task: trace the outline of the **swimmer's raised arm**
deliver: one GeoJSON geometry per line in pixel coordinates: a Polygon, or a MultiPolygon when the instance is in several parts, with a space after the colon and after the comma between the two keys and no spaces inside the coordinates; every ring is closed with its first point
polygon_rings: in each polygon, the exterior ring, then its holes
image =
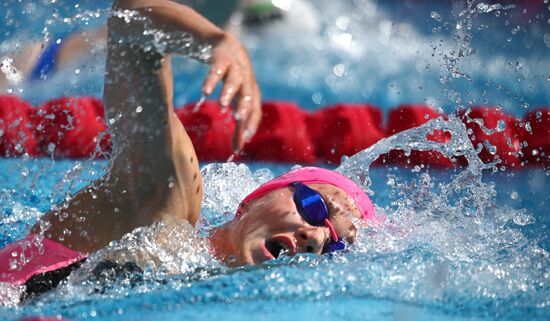
{"type": "Polygon", "coordinates": [[[133,19],[134,28],[140,33],[139,40],[142,46],[150,48],[160,45],[166,53],[189,55],[200,60],[207,60],[211,61],[211,67],[202,88],[203,94],[207,96],[213,92],[217,84],[223,79],[224,83],[220,96],[220,104],[227,108],[236,97],[235,117],[238,121],[238,126],[233,138],[233,150],[241,149],[248,138],[252,136],[255,132],[261,116],[260,105],[260,92],[258,88],[247,52],[242,46],[231,34],[224,31],[190,8],[168,0],[120,0],[115,2],[113,9],[123,16],[135,12],[143,19],[133,19]],[[210,53],[204,54],[207,45],[213,46],[210,59],[210,53]],[[192,42],[188,38],[181,33],[189,33],[192,37],[192,42]]]}
{"type": "Polygon", "coordinates": [[[225,105],[236,97],[237,101],[236,113],[240,120],[234,138],[235,147],[241,147],[244,142],[245,131],[254,132],[260,118],[260,96],[247,53],[237,40],[185,6],[165,0],[119,0],[114,3],[113,12],[108,22],[108,48],[106,65],[104,97],[107,121],[114,146],[111,169],[107,175],[91,186],[82,190],[69,200],[43,217],[33,228],[32,232],[37,233],[45,230],[45,236],[81,252],[93,252],[138,227],[150,225],[157,220],[169,217],[185,219],[194,225],[199,218],[202,195],[202,182],[195,151],[189,138],[173,109],[173,83],[169,53],[188,54],[188,48],[180,45],[182,41],[171,41],[162,34],[172,37],[192,35],[195,43],[206,43],[212,46],[211,70],[204,84],[203,91],[209,95],[220,80],[224,82],[221,99],[225,105]],[[152,43],[154,32],[161,35],[158,43],[152,43]]]}

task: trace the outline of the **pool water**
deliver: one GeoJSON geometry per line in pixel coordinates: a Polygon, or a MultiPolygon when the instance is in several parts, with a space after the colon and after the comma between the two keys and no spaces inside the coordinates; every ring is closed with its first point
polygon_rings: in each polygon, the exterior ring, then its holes
{"type": "MultiPolygon", "coordinates": [[[[200,238],[209,228],[230,219],[240,199],[259,184],[291,168],[295,164],[251,163],[201,164],[206,189],[199,232],[185,247],[179,238],[173,238],[171,251],[161,253],[156,245],[140,241],[163,226],[155,226],[139,230],[101,252],[63,286],[22,306],[0,306],[0,320],[15,320],[28,315],[60,316],[72,320],[371,320],[547,320],[550,316],[550,239],[548,234],[550,201],[550,169],[530,168],[514,171],[479,163],[473,147],[464,140],[465,130],[451,119],[447,124],[456,140],[440,149],[469,155],[470,166],[448,170],[368,166],[379,152],[412,138],[415,131],[401,133],[395,141],[382,141],[378,145],[343,162],[339,170],[354,177],[370,192],[379,212],[388,217],[382,226],[363,228],[349,252],[325,257],[302,255],[291,258],[285,256],[261,266],[232,269],[221,266],[205,250],[200,238]],[[123,251],[135,255],[151,255],[159,264],[144,267],[142,274],[119,276],[107,281],[94,279],[87,272],[100,259],[123,251]]],[[[304,19],[240,31],[251,53],[264,98],[294,100],[302,107],[313,110],[337,102],[370,102],[386,110],[401,103],[426,102],[448,113],[475,104],[500,106],[507,113],[520,116],[530,109],[550,102],[549,9],[527,1],[514,4],[473,1],[445,4],[435,1],[334,1],[298,2],[311,13],[299,15],[304,19]]],[[[106,172],[108,161],[33,159],[0,159],[0,247],[23,237],[38,217],[64,198],[106,172]]],[[[7,0],[3,5],[1,49],[31,38],[42,38],[43,32],[60,33],[103,23],[109,1],[46,1],[33,3],[7,0]]],[[[42,83],[22,84],[6,89],[36,103],[62,95],[101,95],[104,52],[98,50],[90,60],[73,66],[42,83]]],[[[197,99],[205,67],[180,59],[174,62],[176,105],[197,99]]],[[[182,222],[181,233],[194,233],[182,222]]]]}

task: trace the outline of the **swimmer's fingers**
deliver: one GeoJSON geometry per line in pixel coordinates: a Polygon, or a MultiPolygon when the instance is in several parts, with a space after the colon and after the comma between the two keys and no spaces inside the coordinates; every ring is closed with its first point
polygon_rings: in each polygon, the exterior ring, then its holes
{"type": "Polygon", "coordinates": [[[239,98],[235,110],[236,128],[233,137],[232,146],[235,151],[241,150],[245,143],[249,142],[256,132],[261,118],[261,98],[259,89],[255,82],[249,82],[244,84],[240,93],[239,94],[239,98]]]}
{"type": "Polygon", "coordinates": [[[222,58],[214,61],[212,65],[204,82],[202,89],[203,94],[207,96],[211,95],[214,90],[219,82],[224,78],[227,72],[230,65],[230,61],[222,58]]]}
{"type": "Polygon", "coordinates": [[[209,74],[203,87],[204,94],[209,95],[212,93],[218,83],[223,79],[223,85],[220,96],[220,103],[224,108],[228,107],[236,97],[234,114],[237,124],[232,143],[234,151],[240,150],[248,140],[252,137],[256,130],[261,116],[260,103],[260,95],[258,87],[256,83],[252,66],[248,54],[246,50],[235,37],[226,32],[215,45],[212,57],[212,70],[209,74]]]}
{"type": "Polygon", "coordinates": [[[227,108],[232,101],[236,94],[242,91],[242,89],[244,78],[242,72],[243,68],[237,64],[232,64],[229,68],[224,79],[224,82],[220,96],[220,103],[222,107],[227,108]]]}

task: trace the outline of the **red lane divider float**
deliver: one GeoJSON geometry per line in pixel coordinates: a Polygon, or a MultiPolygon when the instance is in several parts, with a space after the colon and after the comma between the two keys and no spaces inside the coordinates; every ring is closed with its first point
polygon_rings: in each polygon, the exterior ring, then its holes
{"type": "MultiPolygon", "coordinates": [[[[367,104],[340,104],[309,112],[290,102],[279,102],[272,101],[263,103],[263,116],[257,133],[235,160],[246,160],[303,163],[325,162],[338,164],[342,156],[351,155],[370,146],[383,138],[420,125],[433,118],[446,117],[426,105],[402,105],[389,111],[387,125],[383,126],[381,109],[367,104]]],[[[0,96],[0,155],[7,157],[17,157],[26,153],[30,156],[47,156],[77,158],[90,157],[107,157],[112,149],[107,129],[102,102],[96,98],[86,97],[77,98],[65,97],[51,100],[35,108],[16,96],[0,96]]],[[[469,131],[470,138],[484,161],[494,161],[498,156],[503,166],[516,168],[533,165],[550,166],[550,110],[545,107],[528,112],[521,121],[494,108],[474,107],[468,114],[458,113],[469,131]]],[[[229,112],[223,112],[216,101],[207,101],[194,113],[194,103],[175,110],[177,115],[186,128],[200,159],[204,161],[225,161],[232,154],[231,139],[235,123],[229,112]]],[[[399,151],[392,151],[378,160],[386,164],[398,164],[406,166],[422,165],[436,167],[451,167],[454,163],[436,151],[413,151],[409,154],[399,151]]],[[[435,131],[428,139],[443,143],[449,141],[451,133],[435,131]]],[[[458,159],[456,163],[462,164],[464,160],[458,159]]]]}
{"type": "Polygon", "coordinates": [[[106,125],[104,121],[104,110],[102,101],[95,98],[78,98],[64,97],[48,101],[37,108],[32,108],[28,110],[30,125],[33,130],[38,149],[38,155],[53,154],[58,157],[79,158],[94,156],[97,150],[97,156],[102,156],[110,151],[110,144],[106,125]]]}
{"type": "Polygon", "coordinates": [[[31,156],[37,156],[37,143],[30,125],[29,114],[31,107],[27,102],[21,100],[17,97],[9,96],[0,96],[0,153],[4,156],[19,156],[27,153],[31,156]]]}

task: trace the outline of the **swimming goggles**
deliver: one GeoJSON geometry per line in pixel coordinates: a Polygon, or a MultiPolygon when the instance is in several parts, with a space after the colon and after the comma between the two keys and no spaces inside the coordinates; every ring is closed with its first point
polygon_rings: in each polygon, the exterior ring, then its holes
{"type": "Polygon", "coordinates": [[[322,252],[323,254],[341,250],[345,250],[346,246],[345,242],[339,238],[333,226],[330,222],[328,209],[325,202],[319,193],[302,183],[298,182],[294,182],[290,184],[294,189],[293,200],[298,210],[298,212],[307,223],[314,226],[326,226],[330,232],[331,240],[325,242],[322,252]]]}

